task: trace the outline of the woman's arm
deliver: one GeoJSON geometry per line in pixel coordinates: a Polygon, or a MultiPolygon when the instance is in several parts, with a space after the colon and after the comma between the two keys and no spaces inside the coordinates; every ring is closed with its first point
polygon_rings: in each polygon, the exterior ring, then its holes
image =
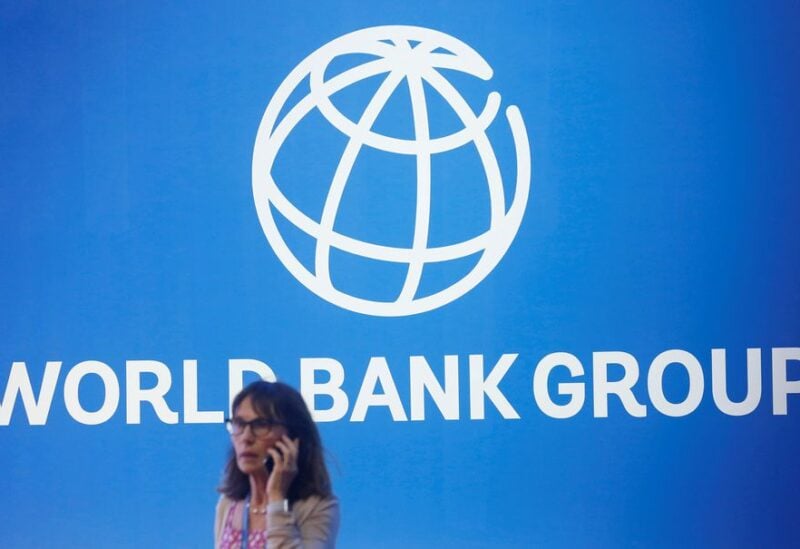
{"type": "Polygon", "coordinates": [[[295,503],[290,511],[284,511],[280,505],[270,504],[267,519],[267,549],[331,549],[335,547],[335,542],[338,531],[340,517],[338,500],[332,497],[324,499],[314,496],[305,500],[300,500],[295,503]]]}

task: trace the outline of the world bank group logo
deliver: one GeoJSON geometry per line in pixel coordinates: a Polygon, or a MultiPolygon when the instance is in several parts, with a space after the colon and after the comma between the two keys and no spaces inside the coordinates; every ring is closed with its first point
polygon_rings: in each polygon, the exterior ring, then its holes
{"type": "Polygon", "coordinates": [[[531,168],[530,149],[525,125],[517,106],[508,106],[500,118],[501,95],[485,88],[494,70],[474,49],[452,36],[425,28],[409,26],[383,26],[359,30],[335,39],[308,56],[283,81],[268,104],[258,130],[253,152],[252,179],[255,204],[263,231],[280,261],[299,282],[324,300],[354,312],[378,316],[406,316],[430,311],[456,300],[479,284],[499,264],[519,229],[529,195],[531,168]]]}

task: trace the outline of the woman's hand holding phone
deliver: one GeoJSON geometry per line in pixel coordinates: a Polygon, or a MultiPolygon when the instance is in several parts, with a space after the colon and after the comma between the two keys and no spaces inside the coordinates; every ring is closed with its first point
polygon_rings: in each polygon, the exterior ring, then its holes
{"type": "Polygon", "coordinates": [[[300,440],[296,439],[292,440],[287,435],[283,435],[276,443],[274,447],[268,450],[270,456],[271,468],[267,481],[266,490],[269,502],[280,501],[285,499],[292,482],[296,476],[298,471],[297,464],[300,440]]]}

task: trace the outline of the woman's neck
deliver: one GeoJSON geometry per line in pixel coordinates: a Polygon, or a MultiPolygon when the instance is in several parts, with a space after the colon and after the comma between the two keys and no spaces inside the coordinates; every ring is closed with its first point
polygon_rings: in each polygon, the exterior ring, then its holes
{"type": "Polygon", "coordinates": [[[262,474],[252,475],[249,476],[250,488],[250,496],[251,506],[258,507],[266,505],[268,501],[266,491],[267,476],[266,471],[262,474]]]}

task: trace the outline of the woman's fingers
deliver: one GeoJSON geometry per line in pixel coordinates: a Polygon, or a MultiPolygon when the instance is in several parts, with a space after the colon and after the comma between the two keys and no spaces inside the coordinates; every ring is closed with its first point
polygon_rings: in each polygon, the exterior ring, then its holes
{"type": "Polygon", "coordinates": [[[296,463],[299,455],[299,438],[294,440],[290,439],[286,434],[282,438],[290,449],[290,453],[294,462],[296,463]]]}
{"type": "Polygon", "coordinates": [[[293,451],[293,456],[294,454],[295,458],[299,455],[299,448],[300,440],[299,438],[295,439],[290,439],[288,436],[284,435],[284,437],[289,445],[291,446],[293,451]]]}
{"type": "Polygon", "coordinates": [[[273,471],[277,468],[283,468],[283,457],[281,453],[274,447],[267,450],[267,453],[272,457],[273,461],[273,471]]]}
{"type": "Polygon", "coordinates": [[[298,454],[299,456],[299,439],[292,440],[288,436],[284,435],[280,440],[277,440],[274,447],[269,449],[268,452],[273,459],[275,467],[292,470],[296,469],[298,454]]]}
{"type": "Polygon", "coordinates": [[[284,467],[289,470],[295,470],[297,462],[298,450],[297,446],[292,440],[285,436],[280,440],[276,441],[276,445],[280,450],[282,454],[284,467]]]}
{"type": "Polygon", "coordinates": [[[298,471],[297,460],[299,453],[299,439],[293,440],[284,435],[280,439],[276,441],[274,446],[266,451],[272,458],[274,465],[270,474],[267,480],[267,491],[271,500],[280,499],[285,498],[289,488],[295,477],[298,471]]]}

